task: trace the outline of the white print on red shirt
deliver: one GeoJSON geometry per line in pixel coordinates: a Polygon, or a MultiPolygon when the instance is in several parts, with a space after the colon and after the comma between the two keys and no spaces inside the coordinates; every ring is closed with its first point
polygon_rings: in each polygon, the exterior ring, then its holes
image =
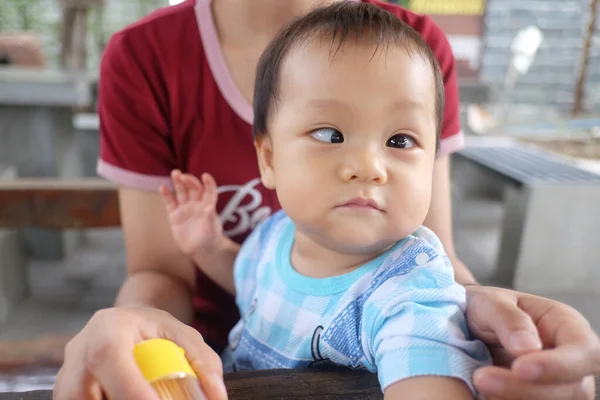
{"type": "Polygon", "coordinates": [[[256,187],[260,182],[260,178],[255,178],[243,185],[226,185],[218,187],[218,196],[230,192],[235,192],[228,202],[222,210],[219,216],[221,221],[226,228],[224,234],[231,237],[245,233],[255,228],[261,222],[271,215],[271,208],[267,206],[261,206],[262,200],[262,194],[256,187]],[[249,203],[242,205],[243,201],[249,196],[250,200],[249,203]]]}

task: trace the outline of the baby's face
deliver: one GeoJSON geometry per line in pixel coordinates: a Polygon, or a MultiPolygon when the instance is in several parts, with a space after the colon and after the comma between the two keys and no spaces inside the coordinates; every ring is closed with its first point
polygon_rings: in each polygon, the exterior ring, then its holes
{"type": "Polygon", "coordinates": [[[423,222],[430,206],[433,170],[436,150],[435,91],[432,69],[419,55],[409,56],[404,49],[393,45],[374,54],[375,47],[364,45],[356,46],[351,38],[331,60],[329,44],[314,42],[291,51],[281,69],[279,97],[268,121],[269,132],[257,144],[264,185],[276,190],[283,209],[294,221],[299,231],[313,240],[334,250],[353,253],[371,252],[384,248],[415,231],[423,222]]]}

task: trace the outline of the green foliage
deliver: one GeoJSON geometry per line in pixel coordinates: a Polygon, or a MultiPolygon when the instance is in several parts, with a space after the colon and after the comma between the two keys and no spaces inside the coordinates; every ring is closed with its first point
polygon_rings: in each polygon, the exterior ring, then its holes
{"type": "Polygon", "coordinates": [[[40,15],[44,4],[44,0],[0,0],[0,31],[13,30],[20,31],[33,30],[40,25],[40,15]]]}

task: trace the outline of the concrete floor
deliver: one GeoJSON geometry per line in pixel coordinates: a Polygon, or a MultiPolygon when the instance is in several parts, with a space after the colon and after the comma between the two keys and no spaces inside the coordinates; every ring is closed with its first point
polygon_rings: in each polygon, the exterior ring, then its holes
{"type": "Polygon", "coordinates": [[[0,340],[11,340],[35,337],[41,334],[75,332],[81,329],[86,322],[96,310],[111,306],[117,293],[118,288],[125,276],[125,253],[123,247],[122,233],[117,229],[87,231],[84,245],[65,261],[31,261],[28,266],[31,292],[30,298],[24,301],[0,331],[0,340]]]}
{"type": "MultiPolygon", "coordinates": [[[[125,273],[125,256],[122,244],[122,233],[117,230],[87,231],[85,245],[65,262],[31,262],[29,266],[31,290],[31,298],[22,303],[6,325],[0,331],[0,340],[10,340],[34,337],[43,334],[78,332],[97,309],[111,306],[125,273]]],[[[503,211],[501,204],[495,201],[481,200],[462,202],[455,213],[461,217],[455,219],[455,237],[457,250],[464,261],[470,266],[477,278],[483,283],[493,284],[494,263],[499,235],[499,225],[503,211]]],[[[535,293],[569,304],[581,312],[590,322],[596,331],[600,333],[600,293],[565,293],[535,293]]],[[[0,391],[20,391],[52,387],[52,372],[42,371],[38,377],[20,378],[0,376],[0,391]]]]}

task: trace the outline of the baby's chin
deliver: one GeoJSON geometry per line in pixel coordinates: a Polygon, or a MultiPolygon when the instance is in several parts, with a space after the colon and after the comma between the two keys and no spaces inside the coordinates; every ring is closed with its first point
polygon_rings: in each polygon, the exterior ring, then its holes
{"type": "Polygon", "coordinates": [[[382,232],[372,228],[364,227],[363,229],[357,230],[348,229],[344,231],[334,232],[328,232],[324,238],[327,242],[328,247],[340,253],[360,255],[361,254],[378,254],[382,253],[411,233],[403,234],[396,232],[390,233],[382,232]]]}
{"type": "Polygon", "coordinates": [[[344,254],[361,255],[370,255],[382,253],[398,242],[415,232],[419,226],[418,222],[405,220],[399,222],[395,222],[383,216],[379,217],[375,216],[364,217],[361,215],[357,216],[350,213],[346,215],[336,213],[324,217],[301,221],[295,221],[297,228],[314,242],[333,251],[344,254]]]}

